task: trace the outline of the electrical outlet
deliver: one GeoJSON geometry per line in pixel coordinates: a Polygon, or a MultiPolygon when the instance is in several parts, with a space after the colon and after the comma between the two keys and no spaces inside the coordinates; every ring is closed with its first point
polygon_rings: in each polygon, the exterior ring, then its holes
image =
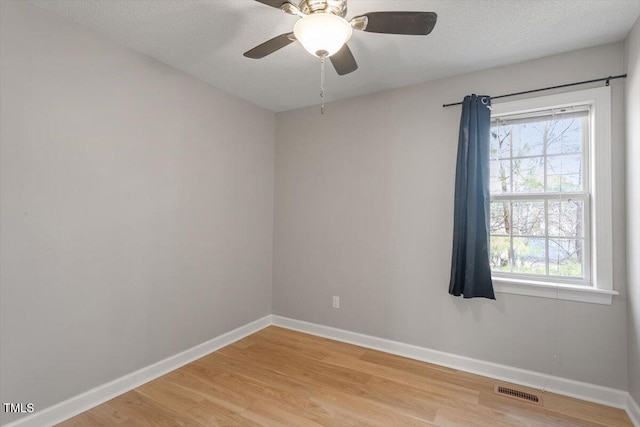
{"type": "Polygon", "coordinates": [[[333,308],[338,309],[340,308],[340,300],[339,296],[333,296],[333,308]]]}

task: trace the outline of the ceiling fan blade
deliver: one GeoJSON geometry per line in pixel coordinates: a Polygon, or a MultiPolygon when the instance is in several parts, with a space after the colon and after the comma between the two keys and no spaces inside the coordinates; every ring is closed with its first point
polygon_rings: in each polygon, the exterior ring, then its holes
{"type": "Polygon", "coordinates": [[[334,67],[336,71],[339,75],[345,75],[350,73],[358,69],[358,66],[352,53],[350,49],[346,43],[340,50],[330,57],[331,62],[334,67]]]}
{"type": "Polygon", "coordinates": [[[292,43],[295,39],[293,33],[286,33],[275,37],[259,45],[248,51],[243,54],[246,57],[254,59],[259,59],[264,57],[292,43]]]}
{"type": "Polygon", "coordinates": [[[280,9],[282,4],[287,3],[287,0],[254,0],[256,1],[263,4],[279,9],[280,9]]]}
{"type": "MultiPolygon", "coordinates": [[[[437,18],[437,14],[433,12],[372,12],[361,16],[366,18],[366,26],[362,29],[367,32],[410,35],[428,35],[433,29],[436,23],[437,18]]],[[[351,22],[357,22],[360,17],[356,17],[351,22]]]]}

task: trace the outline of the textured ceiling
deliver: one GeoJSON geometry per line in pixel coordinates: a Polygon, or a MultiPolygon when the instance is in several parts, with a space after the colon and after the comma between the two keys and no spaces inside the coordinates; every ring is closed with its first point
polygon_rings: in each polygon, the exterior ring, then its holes
{"type": "MultiPolygon", "coordinates": [[[[339,78],[328,63],[326,101],[346,98],[568,51],[622,40],[640,14],[640,0],[348,0],[348,18],[367,12],[392,10],[433,11],[438,14],[438,21],[431,35],[424,37],[373,34],[355,31],[349,44],[359,65],[357,72],[339,78]]],[[[276,35],[290,31],[297,18],[251,0],[32,0],[39,6],[67,17],[120,43],[186,72],[218,88],[276,112],[319,104],[319,60],[306,52],[297,42],[261,60],[246,59],[242,53],[276,35]]]]}

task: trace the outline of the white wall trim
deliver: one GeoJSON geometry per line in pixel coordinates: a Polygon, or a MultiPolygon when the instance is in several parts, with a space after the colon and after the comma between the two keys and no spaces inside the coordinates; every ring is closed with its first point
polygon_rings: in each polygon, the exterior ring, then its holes
{"type": "Polygon", "coordinates": [[[631,414],[630,402],[632,402],[630,395],[625,391],[549,375],[485,361],[470,358],[440,351],[358,333],[336,328],[273,315],[272,320],[273,325],[356,345],[390,353],[413,359],[427,362],[533,388],[542,389],[546,383],[547,391],[592,402],[623,409],[627,411],[637,427],[640,426],[631,414]]]}
{"type": "Polygon", "coordinates": [[[275,315],[268,315],[175,355],[66,400],[3,426],[4,427],[34,427],[51,426],[70,418],[202,357],[271,325],[277,326],[356,345],[481,375],[503,381],[540,389],[549,381],[545,390],[563,395],[610,406],[625,409],[635,426],[640,427],[640,409],[629,393],[625,391],[605,387],[484,361],[377,337],[275,315]]]}
{"type": "Polygon", "coordinates": [[[493,285],[496,292],[512,294],[533,296],[545,298],[583,302],[596,304],[611,305],[613,297],[619,295],[618,291],[610,290],[605,290],[582,286],[554,284],[513,279],[511,278],[493,277],[493,285]]]}
{"type": "Polygon", "coordinates": [[[81,413],[163,375],[256,332],[271,324],[271,314],[249,323],[189,349],[102,385],[52,406],[40,410],[36,407],[36,412],[5,425],[4,427],[34,427],[51,426],[61,422],[81,413]]]}
{"type": "Polygon", "coordinates": [[[640,427],[640,408],[637,402],[632,398],[631,394],[628,394],[627,399],[626,411],[635,427],[640,427]]]}

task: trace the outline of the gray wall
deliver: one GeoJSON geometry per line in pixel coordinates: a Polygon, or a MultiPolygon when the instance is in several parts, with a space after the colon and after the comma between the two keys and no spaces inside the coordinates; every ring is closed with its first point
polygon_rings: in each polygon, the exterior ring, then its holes
{"type": "Polygon", "coordinates": [[[455,102],[471,92],[493,95],[623,73],[623,43],[617,43],[328,104],[323,117],[317,107],[277,114],[275,224],[273,313],[452,353],[620,389],[627,389],[627,373],[624,217],[624,81],[613,81],[613,139],[614,287],[622,294],[607,306],[498,293],[497,300],[465,300],[448,295],[452,237],[453,192],[460,108],[442,108],[442,103],[455,102]],[[341,296],[341,309],[331,309],[331,295],[341,296]],[[558,363],[551,362],[555,350],[560,355],[558,363]]]}
{"type": "Polygon", "coordinates": [[[216,90],[210,86],[23,1],[1,1],[1,117],[1,267],[1,402],[33,402],[38,410],[177,353],[265,315],[271,310],[275,114],[216,90]]]}
{"type": "Polygon", "coordinates": [[[631,372],[629,386],[636,400],[640,401],[639,343],[640,307],[639,233],[639,172],[639,23],[626,42],[589,49],[329,104],[324,117],[316,107],[274,115],[28,4],[4,0],[0,5],[0,238],[0,401],[33,402],[41,409],[181,351],[269,313],[273,296],[273,313],[495,362],[626,390],[628,365],[631,372]],[[614,224],[614,286],[621,294],[610,307],[498,293],[498,301],[454,299],[447,294],[450,261],[454,172],[459,108],[441,109],[441,103],[459,100],[469,92],[497,94],[624,72],[625,52],[627,63],[627,183],[629,240],[629,292],[625,289],[624,170],[624,82],[613,82],[614,224]],[[341,310],[331,309],[331,295],[341,296],[341,310]],[[274,218],[274,139],[276,193],[274,218]]]}
{"type": "Polygon", "coordinates": [[[626,82],[626,121],[627,197],[626,201],[627,215],[627,247],[628,311],[629,384],[629,390],[636,403],[640,406],[640,213],[640,65],[640,18],[628,36],[625,45],[626,71],[628,75],[626,82]]]}

